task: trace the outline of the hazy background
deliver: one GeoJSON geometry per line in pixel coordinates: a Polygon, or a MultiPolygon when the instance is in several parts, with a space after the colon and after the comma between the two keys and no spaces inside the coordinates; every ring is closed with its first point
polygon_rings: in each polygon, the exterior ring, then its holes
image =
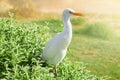
{"type": "MultiPolygon", "coordinates": [[[[43,18],[47,15],[50,13],[55,14],[61,14],[64,9],[67,8],[71,8],[83,13],[87,14],[86,16],[88,17],[89,21],[93,22],[96,21],[103,21],[103,19],[105,23],[109,23],[108,25],[112,26],[117,25],[115,26],[120,26],[119,22],[120,16],[120,1],[118,0],[58,0],[60,1],[53,0],[0,0],[0,16],[3,17],[8,16],[8,12],[12,12],[14,13],[14,17],[19,18],[35,18],[39,19],[43,18]],[[44,14],[45,16],[43,16],[44,14]]],[[[55,15],[49,15],[53,18],[54,17],[58,17],[55,15]]]]}
{"type": "Polygon", "coordinates": [[[6,12],[10,10],[17,9],[18,7],[21,8],[28,9],[32,9],[30,10],[36,9],[36,11],[41,12],[53,12],[58,13],[62,11],[63,11],[64,8],[75,8],[73,9],[78,10],[82,12],[91,13],[107,14],[114,14],[119,15],[120,13],[120,3],[119,5],[120,1],[118,0],[58,0],[60,1],[52,0],[0,0],[0,13],[6,12]]]}
{"type": "Polygon", "coordinates": [[[120,1],[118,0],[58,0],[60,1],[52,0],[43,0],[45,1],[39,0],[33,0],[33,1],[36,6],[36,7],[39,11],[46,12],[59,12],[63,10],[63,9],[68,7],[73,8],[77,10],[89,13],[94,13],[109,14],[120,14],[120,3],[119,5],[120,1]]]}

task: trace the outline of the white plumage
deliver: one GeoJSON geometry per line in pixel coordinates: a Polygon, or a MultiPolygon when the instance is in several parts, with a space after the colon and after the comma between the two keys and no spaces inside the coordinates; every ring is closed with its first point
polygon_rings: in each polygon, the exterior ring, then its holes
{"type": "Polygon", "coordinates": [[[57,75],[56,70],[56,66],[63,60],[66,55],[66,52],[69,45],[71,41],[72,37],[72,26],[70,20],[70,16],[74,15],[83,16],[82,14],[78,13],[77,14],[74,10],[67,8],[69,9],[66,9],[63,11],[62,18],[64,26],[64,28],[62,32],[56,34],[52,39],[48,41],[43,51],[42,55],[42,59],[44,60],[49,64],[53,64],[55,67],[55,75],[57,75]]]}

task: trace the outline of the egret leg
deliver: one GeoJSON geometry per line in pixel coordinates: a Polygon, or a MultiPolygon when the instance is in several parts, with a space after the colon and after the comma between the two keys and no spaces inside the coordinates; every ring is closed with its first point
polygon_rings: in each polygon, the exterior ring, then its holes
{"type": "Polygon", "coordinates": [[[56,79],[57,75],[57,66],[55,65],[53,69],[54,76],[56,79]]]}

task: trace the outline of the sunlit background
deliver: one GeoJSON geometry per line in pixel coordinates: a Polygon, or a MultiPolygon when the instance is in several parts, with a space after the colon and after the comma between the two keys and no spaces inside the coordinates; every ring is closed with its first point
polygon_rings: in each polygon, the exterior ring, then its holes
{"type": "Polygon", "coordinates": [[[88,13],[93,13],[104,14],[108,14],[115,15],[113,14],[119,15],[120,13],[120,4],[119,6],[120,1],[118,0],[89,0],[91,1],[87,0],[62,0],[58,1],[54,0],[15,0],[17,1],[11,0],[1,0],[0,3],[0,13],[6,12],[17,8],[19,7],[20,8],[24,8],[22,7],[29,9],[35,9],[39,12],[53,12],[58,13],[62,11],[63,11],[63,9],[68,7],[73,8],[80,11],[88,13]]]}
{"type": "MultiPolygon", "coordinates": [[[[120,23],[120,4],[119,6],[120,1],[118,0],[62,0],[58,1],[54,0],[15,0],[17,1],[11,0],[0,0],[0,16],[5,17],[3,16],[8,16],[8,12],[13,12],[16,18],[22,18],[20,17],[25,18],[37,18],[39,19],[44,18],[40,16],[43,15],[41,16],[45,15],[47,13],[61,14],[64,9],[67,8],[72,8],[80,12],[87,14],[86,16],[89,17],[89,21],[102,21],[106,22],[109,26],[113,26],[118,28],[119,25],[120,27],[119,21],[120,23]]],[[[120,30],[116,29],[116,32],[119,33],[119,31],[120,30]]],[[[53,16],[51,17],[57,17],[55,16],[51,15],[53,16]]]]}

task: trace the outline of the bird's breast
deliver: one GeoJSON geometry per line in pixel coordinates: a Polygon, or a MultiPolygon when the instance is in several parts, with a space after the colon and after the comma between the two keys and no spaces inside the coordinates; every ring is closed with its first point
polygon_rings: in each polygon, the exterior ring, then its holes
{"type": "Polygon", "coordinates": [[[61,44],[63,48],[67,48],[69,45],[71,41],[72,37],[72,35],[64,35],[63,37],[62,35],[61,44]]]}

